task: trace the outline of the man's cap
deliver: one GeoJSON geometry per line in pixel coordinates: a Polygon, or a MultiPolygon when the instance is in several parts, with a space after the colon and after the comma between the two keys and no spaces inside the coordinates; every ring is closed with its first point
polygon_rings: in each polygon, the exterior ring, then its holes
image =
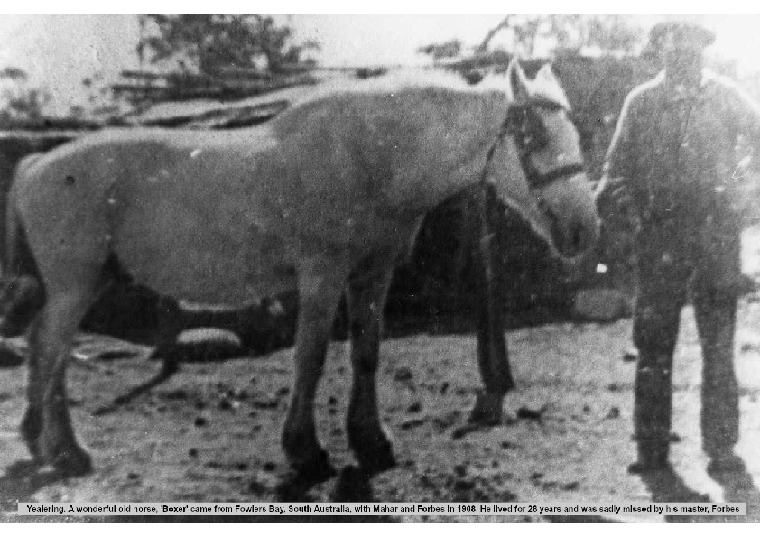
{"type": "Polygon", "coordinates": [[[649,42],[646,48],[651,54],[665,51],[701,51],[715,41],[716,37],[714,32],[697,23],[688,21],[667,21],[655,24],[650,31],[649,42]]]}

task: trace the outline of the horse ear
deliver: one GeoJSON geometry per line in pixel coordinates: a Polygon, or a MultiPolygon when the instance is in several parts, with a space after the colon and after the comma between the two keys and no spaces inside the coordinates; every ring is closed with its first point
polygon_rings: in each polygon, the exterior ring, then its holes
{"type": "Polygon", "coordinates": [[[562,107],[569,111],[571,108],[570,104],[558,78],[555,75],[550,63],[545,63],[538,72],[533,82],[534,97],[538,95],[542,96],[562,107]]]}
{"type": "Polygon", "coordinates": [[[548,83],[553,83],[557,85],[558,81],[553,71],[552,67],[550,63],[545,63],[541,68],[536,75],[535,80],[542,80],[548,83]]]}
{"type": "Polygon", "coordinates": [[[528,84],[527,78],[517,59],[513,58],[510,63],[507,70],[507,79],[508,83],[507,92],[512,101],[517,102],[522,102],[527,101],[529,97],[528,84]]]}

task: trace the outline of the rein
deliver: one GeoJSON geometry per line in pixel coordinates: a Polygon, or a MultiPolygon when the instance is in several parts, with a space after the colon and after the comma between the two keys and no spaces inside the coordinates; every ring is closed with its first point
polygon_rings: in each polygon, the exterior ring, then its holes
{"type": "MultiPolygon", "coordinates": [[[[487,182],[488,171],[497,148],[507,135],[511,135],[519,152],[522,168],[529,186],[534,189],[544,187],[558,180],[575,175],[585,170],[581,163],[562,166],[545,173],[538,172],[531,160],[532,154],[544,148],[548,142],[544,128],[533,107],[547,107],[552,108],[557,105],[540,100],[535,100],[521,105],[510,105],[496,139],[486,154],[486,161],[481,178],[479,193],[479,208],[480,226],[479,249],[482,264],[486,298],[486,306],[489,323],[499,318],[495,293],[493,259],[491,247],[495,234],[490,228],[488,204],[489,198],[489,186],[487,182]]],[[[496,356],[493,338],[489,337],[487,343],[489,350],[488,355],[492,357],[496,356]]]]}
{"type": "MultiPolygon", "coordinates": [[[[534,107],[556,108],[555,104],[540,99],[536,99],[520,105],[510,105],[496,138],[486,154],[486,162],[481,178],[481,195],[480,211],[483,223],[487,228],[487,195],[488,187],[487,180],[488,170],[498,146],[507,135],[511,135],[518,150],[522,167],[528,183],[531,188],[542,188],[556,181],[585,171],[585,167],[579,163],[562,166],[545,173],[539,172],[532,163],[531,157],[534,152],[539,151],[548,143],[543,126],[535,116],[534,107]]],[[[486,228],[482,234],[481,239],[485,241],[489,234],[486,228]]]]}
{"type": "MultiPolygon", "coordinates": [[[[547,136],[543,125],[535,110],[537,108],[557,109],[558,105],[539,99],[535,99],[523,104],[510,106],[502,130],[511,135],[520,155],[523,171],[531,188],[542,188],[553,182],[585,171],[584,165],[578,163],[562,166],[545,173],[539,172],[532,163],[531,157],[533,153],[542,150],[548,143],[547,136]]],[[[500,134],[494,146],[498,145],[504,135],[500,134]]]]}
{"type": "Polygon", "coordinates": [[[526,174],[530,185],[534,188],[538,188],[543,187],[560,179],[578,174],[585,171],[585,167],[580,164],[572,164],[563,166],[542,174],[534,169],[530,169],[530,173],[526,174]]]}

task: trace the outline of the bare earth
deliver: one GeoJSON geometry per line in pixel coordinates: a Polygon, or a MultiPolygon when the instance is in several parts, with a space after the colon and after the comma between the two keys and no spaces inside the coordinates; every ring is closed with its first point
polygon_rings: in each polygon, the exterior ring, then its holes
{"type": "MultiPolygon", "coordinates": [[[[69,372],[69,393],[76,430],[93,457],[95,473],[81,478],[62,478],[34,468],[17,431],[24,408],[25,367],[0,368],[0,522],[79,521],[83,518],[14,516],[17,502],[244,502],[307,501],[594,503],[721,501],[747,503],[748,517],[672,517],[669,521],[760,521],[760,296],[750,296],[739,305],[736,363],[740,386],[741,438],[736,450],[741,462],[730,471],[709,476],[706,456],[701,452],[699,422],[701,360],[692,309],[685,308],[675,363],[673,470],[645,480],[625,472],[635,453],[632,432],[634,363],[622,358],[630,340],[631,320],[607,324],[557,324],[508,332],[510,355],[518,387],[507,399],[505,424],[490,429],[468,430],[467,415],[480,385],[475,363],[475,336],[424,334],[384,341],[378,379],[381,416],[395,441],[397,468],[369,479],[356,469],[347,445],[344,424],[351,375],[348,343],[336,342],[331,345],[316,408],[320,436],[338,473],[334,478],[307,489],[293,485],[280,446],[281,428],[290,395],[292,349],[285,349],[262,358],[241,357],[213,363],[185,363],[177,376],[108,413],[95,415],[117,397],[152,378],[160,364],[146,360],[151,349],[100,336],[80,335],[69,372]]],[[[568,521],[568,517],[527,515],[520,517],[365,517],[369,521],[568,521]]],[[[745,236],[745,273],[760,276],[760,229],[752,228],[745,236]]],[[[355,521],[361,517],[282,517],[291,521],[355,521]]],[[[274,517],[229,517],[205,518],[209,521],[275,521],[274,517]]],[[[662,521],[662,516],[627,518],[621,515],[611,520],[662,521]]],[[[183,517],[145,517],[149,521],[183,521],[183,517]]],[[[607,521],[610,517],[575,517],[583,521],[607,521]]],[[[117,517],[91,517],[91,521],[117,521],[117,517]]]]}
{"type": "MultiPolygon", "coordinates": [[[[95,416],[93,412],[156,373],[159,364],[145,360],[149,350],[102,337],[82,336],[69,375],[73,417],[80,439],[92,454],[96,471],[88,477],[63,479],[30,471],[28,454],[17,433],[24,405],[25,367],[0,369],[0,509],[15,511],[15,502],[263,502],[273,501],[496,502],[596,502],[695,501],[697,493],[708,494],[711,501],[747,501],[749,519],[760,522],[760,493],[750,480],[760,484],[760,303],[742,302],[736,357],[741,388],[742,434],[737,451],[746,465],[746,472],[734,471],[716,481],[707,475],[706,460],[700,449],[699,410],[700,359],[692,311],[686,308],[675,374],[675,430],[681,440],[673,444],[673,474],[646,483],[625,471],[635,454],[631,439],[634,365],[621,358],[632,328],[629,320],[606,325],[568,323],[514,331],[507,334],[519,389],[507,398],[507,421],[493,429],[468,431],[464,426],[479,383],[475,365],[475,337],[424,335],[384,341],[379,379],[382,417],[395,440],[398,467],[368,480],[353,469],[344,428],[350,369],[347,343],[332,344],[316,408],[321,438],[339,475],[308,490],[284,487],[289,475],[280,446],[281,423],[288,403],[293,353],[288,348],[263,358],[243,357],[216,363],[185,363],[178,375],[111,413],[95,416]],[[98,357],[105,351],[117,354],[125,349],[136,354],[132,357],[107,360],[98,357]]],[[[494,517],[496,521],[544,521],[558,518],[527,516],[521,519],[494,517]]],[[[20,519],[2,514],[0,520],[20,519]]],[[[490,520],[480,517],[460,520],[490,520]]]]}

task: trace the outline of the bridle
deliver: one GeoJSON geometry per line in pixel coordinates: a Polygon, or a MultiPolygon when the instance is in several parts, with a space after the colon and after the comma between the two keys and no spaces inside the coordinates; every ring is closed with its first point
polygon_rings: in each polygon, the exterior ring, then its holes
{"type": "MultiPolygon", "coordinates": [[[[558,180],[572,176],[585,171],[584,165],[578,163],[564,165],[545,173],[540,172],[535,166],[531,157],[535,153],[544,149],[549,142],[547,132],[536,109],[559,110],[561,107],[554,103],[543,99],[532,99],[524,103],[510,105],[498,137],[488,156],[492,157],[492,153],[507,134],[512,137],[518,152],[525,177],[531,188],[542,188],[558,180]]],[[[487,167],[491,162],[487,161],[487,167]]]]}
{"type": "MultiPolygon", "coordinates": [[[[571,177],[585,171],[584,165],[578,163],[561,166],[543,174],[533,165],[532,155],[545,148],[549,141],[546,129],[537,111],[540,108],[555,110],[559,108],[558,104],[542,99],[531,99],[526,102],[518,104],[510,104],[496,139],[487,153],[479,191],[479,207],[480,227],[479,248],[484,273],[486,293],[486,309],[489,323],[498,318],[498,305],[495,300],[494,268],[491,247],[495,233],[490,229],[489,218],[489,190],[493,188],[487,181],[488,172],[496,150],[507,136],[511,136],[518,152],[524,175],[531,189],[542,188],[560,179],[571,177]]],[[[489,353],[493,354],[494,350],[490,348],[489,353]]],[[[492,342],[488,341],[489,348],[492,342]]]]}
{"type": "Polygon", "coordinates": [[[490,241],[491,233],[487,230],[488,224],[488,214],[487,203],[490,185],[487,180],[489,168],[497,149],[507,136],[511,136],[518,152],[523,172],[531,189],[542,188],[560,179],[571,177],[585,171],[584,165],[576,163],[560,166],[548,172],[542,173],[533,165],[532,155],[546,147],[549,142],[547,131],[536,109],[557,110],[561,108],[558,104],[546,99],[533,98],[519,104],[510,104],[496,138],[486,154],[486,161],[481,178],[481,193],[480,214],[483,227],[481,235],[481,241],[490,241]]]}

